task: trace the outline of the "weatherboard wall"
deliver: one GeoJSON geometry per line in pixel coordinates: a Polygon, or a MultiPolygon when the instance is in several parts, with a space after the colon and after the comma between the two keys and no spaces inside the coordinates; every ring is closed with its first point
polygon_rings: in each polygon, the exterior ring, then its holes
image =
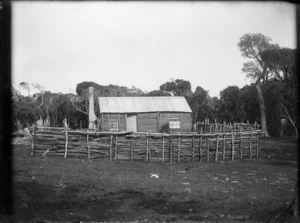
{"type": "Polygon", "coordinates": [[[125,131],[126,131],[126,114],[122,114],[106,113],[107,114],[104,113],[100,114],[100,130],[105,131],[111,131],[110,125],[109,127],[110,122],[117,122],[118,124],[118,132],[125,131]]]}
{"type": "MultiPolygon", "coordinates": [[[[180,121],[180,129],[171,130],[173,133],[177,133],[192,132],[192,120],[191,113],[175,112],[148,112],[146,113],[136,113],[137,128],[137,132],[159,132],[168,127],[169,121],[175,119],[180,121]]],[[[105,131],[111,131],[110,126],[110,122],[118,122],[118,132],[126,131],[126,123],[127,113],[101,113],[100,116],[100,130],[105,131]]]]}

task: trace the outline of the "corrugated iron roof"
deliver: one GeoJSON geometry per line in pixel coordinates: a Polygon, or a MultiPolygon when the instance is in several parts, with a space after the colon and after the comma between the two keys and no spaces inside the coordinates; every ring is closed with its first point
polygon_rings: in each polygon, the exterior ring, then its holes
{"type": "Polygon", "coordinates": [[[192,112],[185,98],[176,96],[177,97],[172,97],[167,97],[99,97],[100,113],[132,113],[155,112],[187,112],[191,113],[192,112]]]}

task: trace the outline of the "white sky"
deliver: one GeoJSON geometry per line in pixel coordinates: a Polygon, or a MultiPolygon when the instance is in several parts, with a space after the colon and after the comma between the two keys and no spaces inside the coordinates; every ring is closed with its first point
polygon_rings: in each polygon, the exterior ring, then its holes
{"type": "Polygon", "coordinates": [[[182,79],[190,81],[194,92],[196,87],[200,86],[209,91],[210,96],[219,96],[219,92],[228,86],[235,85],[241,87],[250,82],[241,71],[242,65],[246,60],[242,57],[237,45],[241,36],[247,33],[260,33],[271,38],[273,43],[277,43],[282,47],[296,48],[296,16],[295,5],[289,3],[269,2],[178,2],[49,2],[45,2],[13,2],[13,27],[12,74],[13,82],[16,86],[21,82],[38,83],[53,92],[74,93],[78,83],[85,81],[92,81],[102,85],[111,84],[130,87],[134,86],[144,91],[158,90],[160,85],[172,79],[182,79]]]}

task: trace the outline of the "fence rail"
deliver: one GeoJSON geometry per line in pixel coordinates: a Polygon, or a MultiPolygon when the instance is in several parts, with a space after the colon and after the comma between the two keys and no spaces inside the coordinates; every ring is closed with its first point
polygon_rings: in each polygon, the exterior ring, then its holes
{"type": "Polygon", "coordinates": [[[149,162],[157,161],[158,162],[184,162],[207,161],[230,160],[245,158],[258,158],[260,153],[261,147],[260,139],[263,133],[259,130],[243,132],[227,132],[207,134],[200,134],[196,133],[184,134],[141,133],[123,132],[119,133],[113,132],[94,132],[72,131],[65,128],[43,130],[45,129],[34,128],[33,132],[32,148],[31,155],[71,157],[104,160],[102,159],[113,160],[144,161],[149,162]]]}
{"type": "Polygon", "coordinates": [[[246,123],[235,123],[237,122],[231,123],[225,123],[221,124],[221,123],[198,122],[193,126],[195,126],[194,129],[196,132],[203,133],[211,133],[230,132],[241,132],[258,130],[260,129],[260,125],[259,125],[255,122],[254,124],[246,123]]]}

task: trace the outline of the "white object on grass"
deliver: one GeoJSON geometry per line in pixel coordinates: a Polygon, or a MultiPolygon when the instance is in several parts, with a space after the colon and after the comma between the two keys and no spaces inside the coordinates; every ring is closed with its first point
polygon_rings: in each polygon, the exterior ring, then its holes
{"type": "Polygon", "coordinates": [[[152,174],[151,172],[151,178],[159,178],[159,175],[157,174],[152,174]]]}

